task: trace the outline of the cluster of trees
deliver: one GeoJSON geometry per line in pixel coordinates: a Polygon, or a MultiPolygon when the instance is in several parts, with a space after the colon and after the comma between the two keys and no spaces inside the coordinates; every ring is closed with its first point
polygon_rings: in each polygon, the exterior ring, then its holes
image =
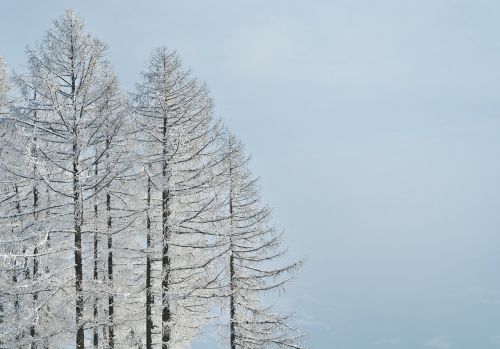
{"type": "Polygon", "coordinates": [[[120,90],[117,78],[106,58],[106,45],[86,32],[83,20],[68,10],[46,33],[38,46],[27,50],[26,72],[7,79],[4,66],[0,65],[0,348],[176,348],[188,345],[209,322],[218,326],[222,345],[232,348],[302,348],[302,335],[290,325],[290,315],[279,315],[262,301],[263,294],[271,290],[282,290],[300,265],[301,261],[277,267],[275,262],[284,253],[281,234],[270,223],[270,211],[261,201],[258,186],[248,167],[248,158],[240,142],[214,115],[213,104],[206,88],[185,69],[176,53],[162,48],[153,51],[134,93],[127,95],[120,90]]]}

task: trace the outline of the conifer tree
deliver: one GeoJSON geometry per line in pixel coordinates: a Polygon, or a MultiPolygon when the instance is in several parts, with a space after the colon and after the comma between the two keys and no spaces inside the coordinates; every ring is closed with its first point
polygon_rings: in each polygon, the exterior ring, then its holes
{"type": "MultiPolygon", "coordinates": [[[[22,102],[16,107],[17,113],[12,117],[18,128],[22,128],[33,144],[31,151],[36,148],[36,158],[32,154],[34,190],[31,194],[36,197],[45,187],[51,199],[49,204],[45,199],[44,208],[39,200],[33,199],[36,206],[35,213],[41,211],[48,213],[45,242],[43,247],[47,248],[48,236],[53,247],[43,254],[50,256],[51,270],[42,279],[48,284],[46,292],[49,298],[42,302],[42,310],[54,317],[61,319],[65,326],[53,328],[43,335],[49,337],[56,332],[63,336],[74,335],[76,348],[85,348],[85,325],[88,321],[85,317],[84,308],[88,298],[87,293],[95,291],[92,286],[84,290],[85,263],[85,244],[90,233],[95,231],[90,219],[95,196],[105,192],[116,176],[115,172],[106,169],[97,173],[95,169],[104,159],[114,155],[114,139],[120,128],[122,116],[118,111],[122,98],[118,88],[117,80],[105,56],[106,46],[86,32],[83,21],[71,11],[67,11],[62,17],[56,20],[37,48],[28,51],[28,73],[16,78],[21,91],[22,102]],[[67,307],[74,304],[73,312],[67,307]],[[77,329],[72,329],[71,322],[77,329]]],[[[33,268],[39,273],[37,253],[32,256],[33,268]]],[[[112,293],[109,293],[109,308],[112,309],[112,293]]],[[[108,271],[112,265],[112,258],[108,258],[108,271]]],[[[112,323],[109,327],[109,334],[113,333],[112,323]]],[[[107,321],[112,322],[112,314],[107,321]]]]}
{"type": "Polygon", "coordinates": [[[218,208],[217,193],[215,183],[218,168],[217,151],[221,132],[219,124],[212,116],[212,102],[205,87],[191,77],[189,71],[184,70],[176,53],[161,48],[154,51],[150,58],[135,97],[135,110],[137,115],[138,145],[143,149],[142,160],[147,186],[147,230],[148,254],[146,258],[146,312],[146,337],[149,345],[153,322],[150,309],[154,293],[152,260],[158,259],[152,254],[157,253],[161,262],[159,273],[161,287],[155,298],[161,302],[161,335],[162,349],[171,348],[174,344],[190,339],[192,332],[197,330],[207,310],[207,301],[200,296],[213,273],[206,273],[211,268],[215,268],[216,259],[212,257],[210,251],[214,244],[211,224],[218,208]]]}
{"type": "Polygon", "coordinates": [[[244,155],[242,144],[232,135],[228,135],[227,140],[227,213],[227,261],[226,268],[228,276],[227,292],[229,307],[229,344],[230,349],[249,348],[302,348],[300,341],[303,336],[290,323],[291,315],[280,315],[263,302],[263,295],[272,290],[283,290],[287,282],[293,279],[295,272],[301,266],[302,260],[281,266],[276,263],[286,250],[282,246],[282,236],[270,223],[271,210],[262,204],[257,181],[252,175],[248,167],[249,158],[244,155]]]}

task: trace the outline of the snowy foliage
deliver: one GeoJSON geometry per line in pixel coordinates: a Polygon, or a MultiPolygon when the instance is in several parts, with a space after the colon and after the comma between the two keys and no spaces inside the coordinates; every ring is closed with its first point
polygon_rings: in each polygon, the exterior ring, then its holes
{"type": "Polygon", "coordinates": [[[6,70],[3,61],[2,57],[0,57],[0,114],[2,113],[7,104],[7,98],[8,84],[6,70]]]}
{"type": "Polygon", "coordinates": [[[263,302],[263,294],[272,290],[282,290],[302,262],[279,267],[275,262],[283,253],[282,236],[271,224],[269,210],[261,201],[258,187],[252,177],[241,145],[216,117],[207,87],[191,76],[175,52],[162,48],[153,51],[135,91],[129,100],[119,87],[118,80],[106,58],[107,46],[86,31],[83,20],[68,10],[46,33],[39,45],[27,51],[27,72],[14,77],[11,85],[16,94],[7,100],[8,83],[4,66],[0,65],[0,348],[63,348],[178,348],[186,346],[197,336],[202,335],[202,327],[215,318],[226,331],[220,342],[231,348],[301,348],[301,334],[291,326],[290,316],[277,314],[263,302]],[[214,304],[225,305],[220,313],[214,314],[214,304]]]}
{"type": "Polygon", "coordinates": [[[227,139],[227,191],[226,204],[228,213],[227,220],[227,257],[226,270],[230,317],[229,335],[232,348],[261,348],[265,347],[288,348],[303,348],[300,344],[302,337],[299,331],[291,327],[289,319],[291,315],[281,315],[274,313],[273,308],[262,304],[262,294],[273,290],[280,291],[301,265],[301,261],[278,267],[273,262],[286,252],[282,247],[282,236],[270,223],[271,210],[262,204],[256,179],[252,177],[248,167],[249,158],[244,155],[242,146],[231,133],[227,139]]]}

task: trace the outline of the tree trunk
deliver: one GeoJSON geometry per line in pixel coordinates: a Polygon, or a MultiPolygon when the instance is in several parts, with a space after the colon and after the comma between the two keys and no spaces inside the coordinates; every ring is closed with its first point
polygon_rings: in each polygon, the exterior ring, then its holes
{"type": "MultiPolygon", "coordinates": [[[[74,192],[73,196],[74,206],[74,228],[75,232],[74,245],[75,275],[76,303],[76,307],[75,311],[76,315],[76,325],[77,329],[76,338],[76,349],[85,349],[84,338],[84,330],[82,322],[84,301],[83,298],[83,290],[82,286],[83,278],[82,253],[82,235],[81,237],[82,214],[80,204],[79,177],[78,167],[76,157],[73,162],[73,180],[74,192]]],[[[73,146],[73,150],[76,154],[77,148],[76,142],[73,146]]]]}
{"type": "MultiPolygon", "coordinates": [[[[14,307],[16,315],[16,321],[20,323],[20,300],[19,293],[16,293],[14,304],[14,307]]],[[[20,216],[21,210],[20,211],[19,193],[19,189],[17,184],[15,184],[14,191],[15,189],[16,198],[15,209],[16,207],[16,211],[20,216]]],[[[14,286],[18,281],[17,261],[14,261],[15,265],[14,266],[13,280],[14,286]]],[[[15,337],[16,341],[20,339],[20,337],[19,332],[16,332],[16,336],[15,337]]]]}
{"type": "MultiPolygon", "coordinates": [[[[236,349],[236,342],[235,323],[236,319],[235,298],[235,289],[233,281],[235,277],[234,270],[234,265],[233,246],[232,237],[230,234],[230,252],[229,260],[230,276],[230,349],[236,349]]],[[[232,191],[230,187],[229,210],[230,218],[230,222],[231,228],[233,223],[233,212],[232,191]]],[[[229,170],[230,176],[229,180],[231,184],[231,179],[232,169],[229,170]]]]}
{"type": "Polygon", "coordinates": [[[108,272],[109,286],[111,290],[108,296],[108,305],[109,327],[108,348],[113,349],[114,347],[115,338],[114,329],[114,311],[113,276],[113,257],[112,246],[113,242],[111,228],[112,228],[111,205],[111,197],[109,191],[106,196],[106,207],[108,216],[107,220],[108,236],[108,272]]]}
{"type": "Polygon", "coordinates": [[[163,244],[162,249],[162,270],[163,274],[162,285],[162,349],[169,349],[170,333],[169,322],[171,317],[169,299],[169,280],[170,272],[169,245],[169,191],[167,185],[168,178],[167,173],[167,117],[164,115],[163,122],[163,165],[162,172],[163,178],[162,203],[162,240],[163,244]]]}
{"type": "MultiPolygon", "coordinates": [[[[38,247],[36,244],[33,251],[34,258],[33,261],[33,281],[36,289],[36,281],[38,277],[39,270],[39,264],[37,256],[38,252],[38,247]]],[[[33,189],[33,214],[35,222],[36,222],[38,216],[37,212],[39,200],[37,187],[34,184],[33,189]]],[[[30,328],[31,344],[31,349],[36,349],[36,338],[37,332],[36,325],[37,324],[33,323],[30,328]]],[[[37,305],[38,297],[38,293],[35,288],[33,295],[33,304],[35,308],[37,305]]],[[[36,172],[36,167],[35,170],[36,172]]]]}
{"type": "MultiPolygon", "coordinates": [[[[50,207],[51,203],[50,202],[49,188],[47,186],[46,188],[46,193],[45,191],[46,199],[45,197],[46,203],[46,207],[50,207]]],[[[43,348],[45,349],[49,349],[50,347],[50,337],[46,337],[44,340],[43,344],[43,348]]],[[[50,232],[47,232],[47,236],[46,247],[47,250],[50,250],[51,245],[51,241],[50,232]]],[[[46,262],[44,268],[45,274],[49,274],[50,270],[49,263],[46,262]]],[[[50,210],[47,209],[45,213],[45,218],[49,220],[50,214],[50,210]]],[[[50,308],[47,304],[47,312],[50,313],[50,308]]]]}
{"type": "Polygon", "coordinates": [[[152,349],[152,331],[153,327],[152,316],[151,308],[154,301],[151,288],[151,261],[150,252],[151,246],[151,220],[150,216],[151,198],[151,181],[148,176],[147,197],[147,215],[146,219],[147,237],[147,244],[146,267],[146,349],[152,349]]]}
{"type": "Polygon", "coordinates": [[[76,334],[76,349],[85,349],[83,322],[82,322],[84,302],[83,295],[83,284],[82,245],[82,240],[83,208],[80,204],[80,176],[78,163],[80,151],[78,143],[78,130],[77,117],[76,94],[76,79],[74,63],[75,57],[73,35],[71,38],[71,50],[70,54],[71,70],[71,95],[73,106],[73,127],[72,132],[74,137],[72,146],[73,156],[73,192],[74,226],[75,233],[74,242],[75,278],[76,303],[75,310],[76,334]]]}
{"type": "MultiPolygon", "coordinates": [[[[37,177],[36,173],[37,171],[36,162],[33,166],[33,181],[34,181],[32,189],[33,195],[33,217],[35,224],[38,219],[39,195],[37,185],[37,177]]],[[[39,262],[37,257],[38,253],[38,243],[37,241],[33,251],[33,284],[35,285],[35,289],[33,295],[33,306],[37,307],[38,296],[36,281],[38,277],[39,262]]],[[[32,323],[30,330],[31,342],[30,349],[36,349],[36,338],[37,333],[36,324],[32,323]]],[[[31,154],[34,159],[36,159],[37,151],[36,146],[37,138],[35,134],[34,139],[34,143],[31,150],[31,154]]],[[[34,116],[36,121],[37,113],[35,109],[34,116]]],[[[34,95],[34,100],[36,100],[36,92],[34,95]]]]}
{"type": "MultiPolygon", "coordinates": [[[[97,195],[95,198],[96,202],[94,205],[94,210],[95,228],[93,240],[93,256],[94,260],[93,273],[93,278],[95,285],[97,285],[98,279],[98,247],[99,243],[98,236],[98,216],[97,195]]],[[[93,311],[94,321],[93,338],[93,342],[94,348],[98,348],[99,344],[98,327],[98,305],[99,299],[97,291],[94,296],[94,306],[93,311]]],[[[94,173],[97,181],[98,171],[98,162],[96,161],[94,173]]],[[[97,187],[95,190],[97,191],[97,187]]]]}
{"type": "Polygon", "coordinates": [[[232,349],[236,349],[236,343],[235,322],[235,318],[236,314],[235,305],[234,293],[235,291],[233,281],[232,281],[234,277],[234,259],[232,251],[230,251],[230,293],[230,348],[232,349]]]}

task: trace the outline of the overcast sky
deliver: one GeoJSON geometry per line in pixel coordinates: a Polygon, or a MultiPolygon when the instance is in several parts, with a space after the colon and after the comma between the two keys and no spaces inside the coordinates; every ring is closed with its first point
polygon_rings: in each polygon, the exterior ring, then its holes
{"type": "Polygon", "coordinates": [[[0,53],[10,67],[22,72],[26,44],[35,44],[54,19],[71,7],[84,18],[90,31],[109,44],[109,58],[118,73],[124,89],[131,91],[147,56],[157,45],[176,49],[195,75],[209,84],[218,113],[253,153],[253,172],[260,176],[265,199],[274,209],[275,224],[285,230],[291,257],[307,257],[307,263],[287,294],[279,298],[280,307],[297,311],[298,325],[308,332],[311,348],[340,349],[488,349],[500,346],[500,0],[325,0],[293,1],[289,0],[143,1],[120,0],[52,1],[0,0],[0,53]]]}

